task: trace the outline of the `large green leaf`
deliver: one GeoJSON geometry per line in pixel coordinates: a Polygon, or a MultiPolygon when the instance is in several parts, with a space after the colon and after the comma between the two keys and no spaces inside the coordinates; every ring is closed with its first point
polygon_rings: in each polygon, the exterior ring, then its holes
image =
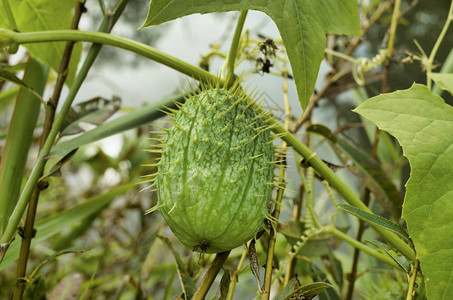
{"type": "MultiPolygon", "coordinates": [[[[64,29],[70,29],[73,15],[72,11],[77,1],[73,0],[56,1],[52,0],[8,0],[12,10],[18,30],[23,32],[64,29]]],[[[25,46],[35,57],[51,67],[58,72],[61,58],[64,52],[65,42],[52,42],[54,43],[36,44],[27,44],[25,46]]],[[[82,49],[81,43],[77,43],[74,47],[71,59],[67,81],[69,84],[73,81],[82,49]]],[[[0,1],[0,27],[13,30],[5,14],[4,1],[0,1]]]]}
{"type": "Polygon", "coordinates": [[[358,107],[355,111],[372,121],[381,129],[386,131],[395,136],[402,146],[405,155],[408,159],[412,169],[410,178],[406,185],[407,190],[403,207],[403,217],[407,223],[409,233],[414,243],[424,276],[429,299],[450,299],[453,294],[453,183],[453,108],[445,103],[439,96],[433,94],[423,85],[414,84],[410,89],[382,95],[369,99],[358,107]]]}
{"type": "Polygon", "coordinates": [[[216,1],[208,0],[194,0],[190,1],[182,0],[152,0],[149,7],[148,15],[143,27],[160,24],[164,22],[195,13],[206,13],[245,10],[245,9],[263,11],[276,23],[282,37],[291,65],[300,101],[303,109],[307,106],[315,84],[319,67],[324,55],[326,41],[325,34],[338,34],[359,35],[359,20],[356,0],[275,0],[271,1],[265,0],[220,0],[216,1]]]}
{"type": "Polygon", "coordinates": [[[453,95],[453,73],[448,74],[446,73],[430,73],[431,78],[433,79],[438,87],[449,92],[449,93],[453,95]]]}

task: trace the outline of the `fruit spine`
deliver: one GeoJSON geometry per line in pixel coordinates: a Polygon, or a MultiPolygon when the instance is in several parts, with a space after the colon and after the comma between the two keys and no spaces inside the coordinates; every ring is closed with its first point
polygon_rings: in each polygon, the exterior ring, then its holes
{"type": "Polygon", "coordinates": [[[261,227],[267,212],[267,205],[270,200],[273,176],[273,159],[274,151],[269,128],[262,119],[266,116],[258,114],[254,108],[255,103],[238,85],[228,90],[218,87],[203,88],[201,92],[187,98],[184,105],[179,106],[179,111],[171,111],[170,115],[174,122],[156,152],[161,153],[161,159],[157,166],[159,171],[151,176],[158,193],[158,208],[173,232],[182,243],[196,251],[214,253],[227,251],[245,243],[253,237],[261,227]]]}

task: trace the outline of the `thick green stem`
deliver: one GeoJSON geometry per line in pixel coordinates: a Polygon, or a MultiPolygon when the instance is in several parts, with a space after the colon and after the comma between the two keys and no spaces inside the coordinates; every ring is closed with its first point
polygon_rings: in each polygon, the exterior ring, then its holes
{"type": "Polygon", "coordinates": [[[243,10],[240,14],[235,31],[229,53],[228,55],[227,66],[226,86],[229,87],[233,85],[235,80],[234,75],[235,63],[240,40],[243,27],[247,14],[248,10],[243,10]]]}
{"type": "MultiPolygon", "coordinates": [[[[0,236],[6,228],[10,217],[18,200],[23,176],[28,153],[30,147],[32,142],[34,129],[40,112],[40,102],[35,95],[25,89],[21,88],[17,96],[16,102],[9,126],[5,147],[3,151],[0,169],[0,236]]],[[[49,69],[34,59],[30,57],[26,67],[23,80],[28,85],[41,95],[44,90],[49,69]]]]}
{"type": "Polygon", "coordinates": [[[430,75],[437,52],[448,30],[450,24],[453,19],[453,0],[452,0],[450,6],[447,19],[439,36],[430,54],[426,68],[427,68],[427,86],[430,90],[431,89],[432,83],[430,75]]]}
{"type": "Polygon", "coordinates": [[[81,41],[109,45],[131,51],[155,61],[205,83],[214,83],[218,82],[218,77],[198,67],[192,65],[184,61],[167,54],[147,45],[128,39],[100,32],[93,32],[69,30],[62,30],[38,32],[20,33],[16,33],[8,30],[0,29],[0,39],[11,39],[13,43],[21,44],[62,41],[81,41]]]}
{"type": "Polygon", "coordinates": [[[192,300],[203,300],[208,292],[217,275],[230,253],[230,251],[218,253],[215,258],[210,267],[203,278],[201,284],[193,295],[192,300]]]}

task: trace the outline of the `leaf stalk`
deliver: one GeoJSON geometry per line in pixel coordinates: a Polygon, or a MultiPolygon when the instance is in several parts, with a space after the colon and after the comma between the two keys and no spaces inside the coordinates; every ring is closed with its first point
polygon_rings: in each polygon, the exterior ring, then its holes
{"type": "Polygon", "coordinates": [[[232,86],[235,80],[234,71],[236,58],[241,36],[242,31],[248,11],[249,10],[242,10],[240,13],[235,31],[229,53],[227,59],[227,73],[225,83],[228,88],[232,86]]]}

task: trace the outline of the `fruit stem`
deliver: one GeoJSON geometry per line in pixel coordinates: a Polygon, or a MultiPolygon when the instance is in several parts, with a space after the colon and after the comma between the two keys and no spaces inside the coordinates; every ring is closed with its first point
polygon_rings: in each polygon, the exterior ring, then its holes
{"type": "Polygon", "coordinates": [[[219,272],[230,253],[230,251],[225,251],[227,252],[222,252],[217,254],[211,265],[202,280],[200,285],[197,289],[192,298],[192,300],[203,300],[207,294],[218,273],[219,272]]]}
{"type": "Polygon", "coordinates": [[[242,31],[248,11],[249,10],[242,10],[238,19],[237,25],[235,30],[227,60],[227,73],[225,83],[226,87],[229,88],[233,85],[235,80],[234,71],[236,58],[241,36],[242,31]]]}

